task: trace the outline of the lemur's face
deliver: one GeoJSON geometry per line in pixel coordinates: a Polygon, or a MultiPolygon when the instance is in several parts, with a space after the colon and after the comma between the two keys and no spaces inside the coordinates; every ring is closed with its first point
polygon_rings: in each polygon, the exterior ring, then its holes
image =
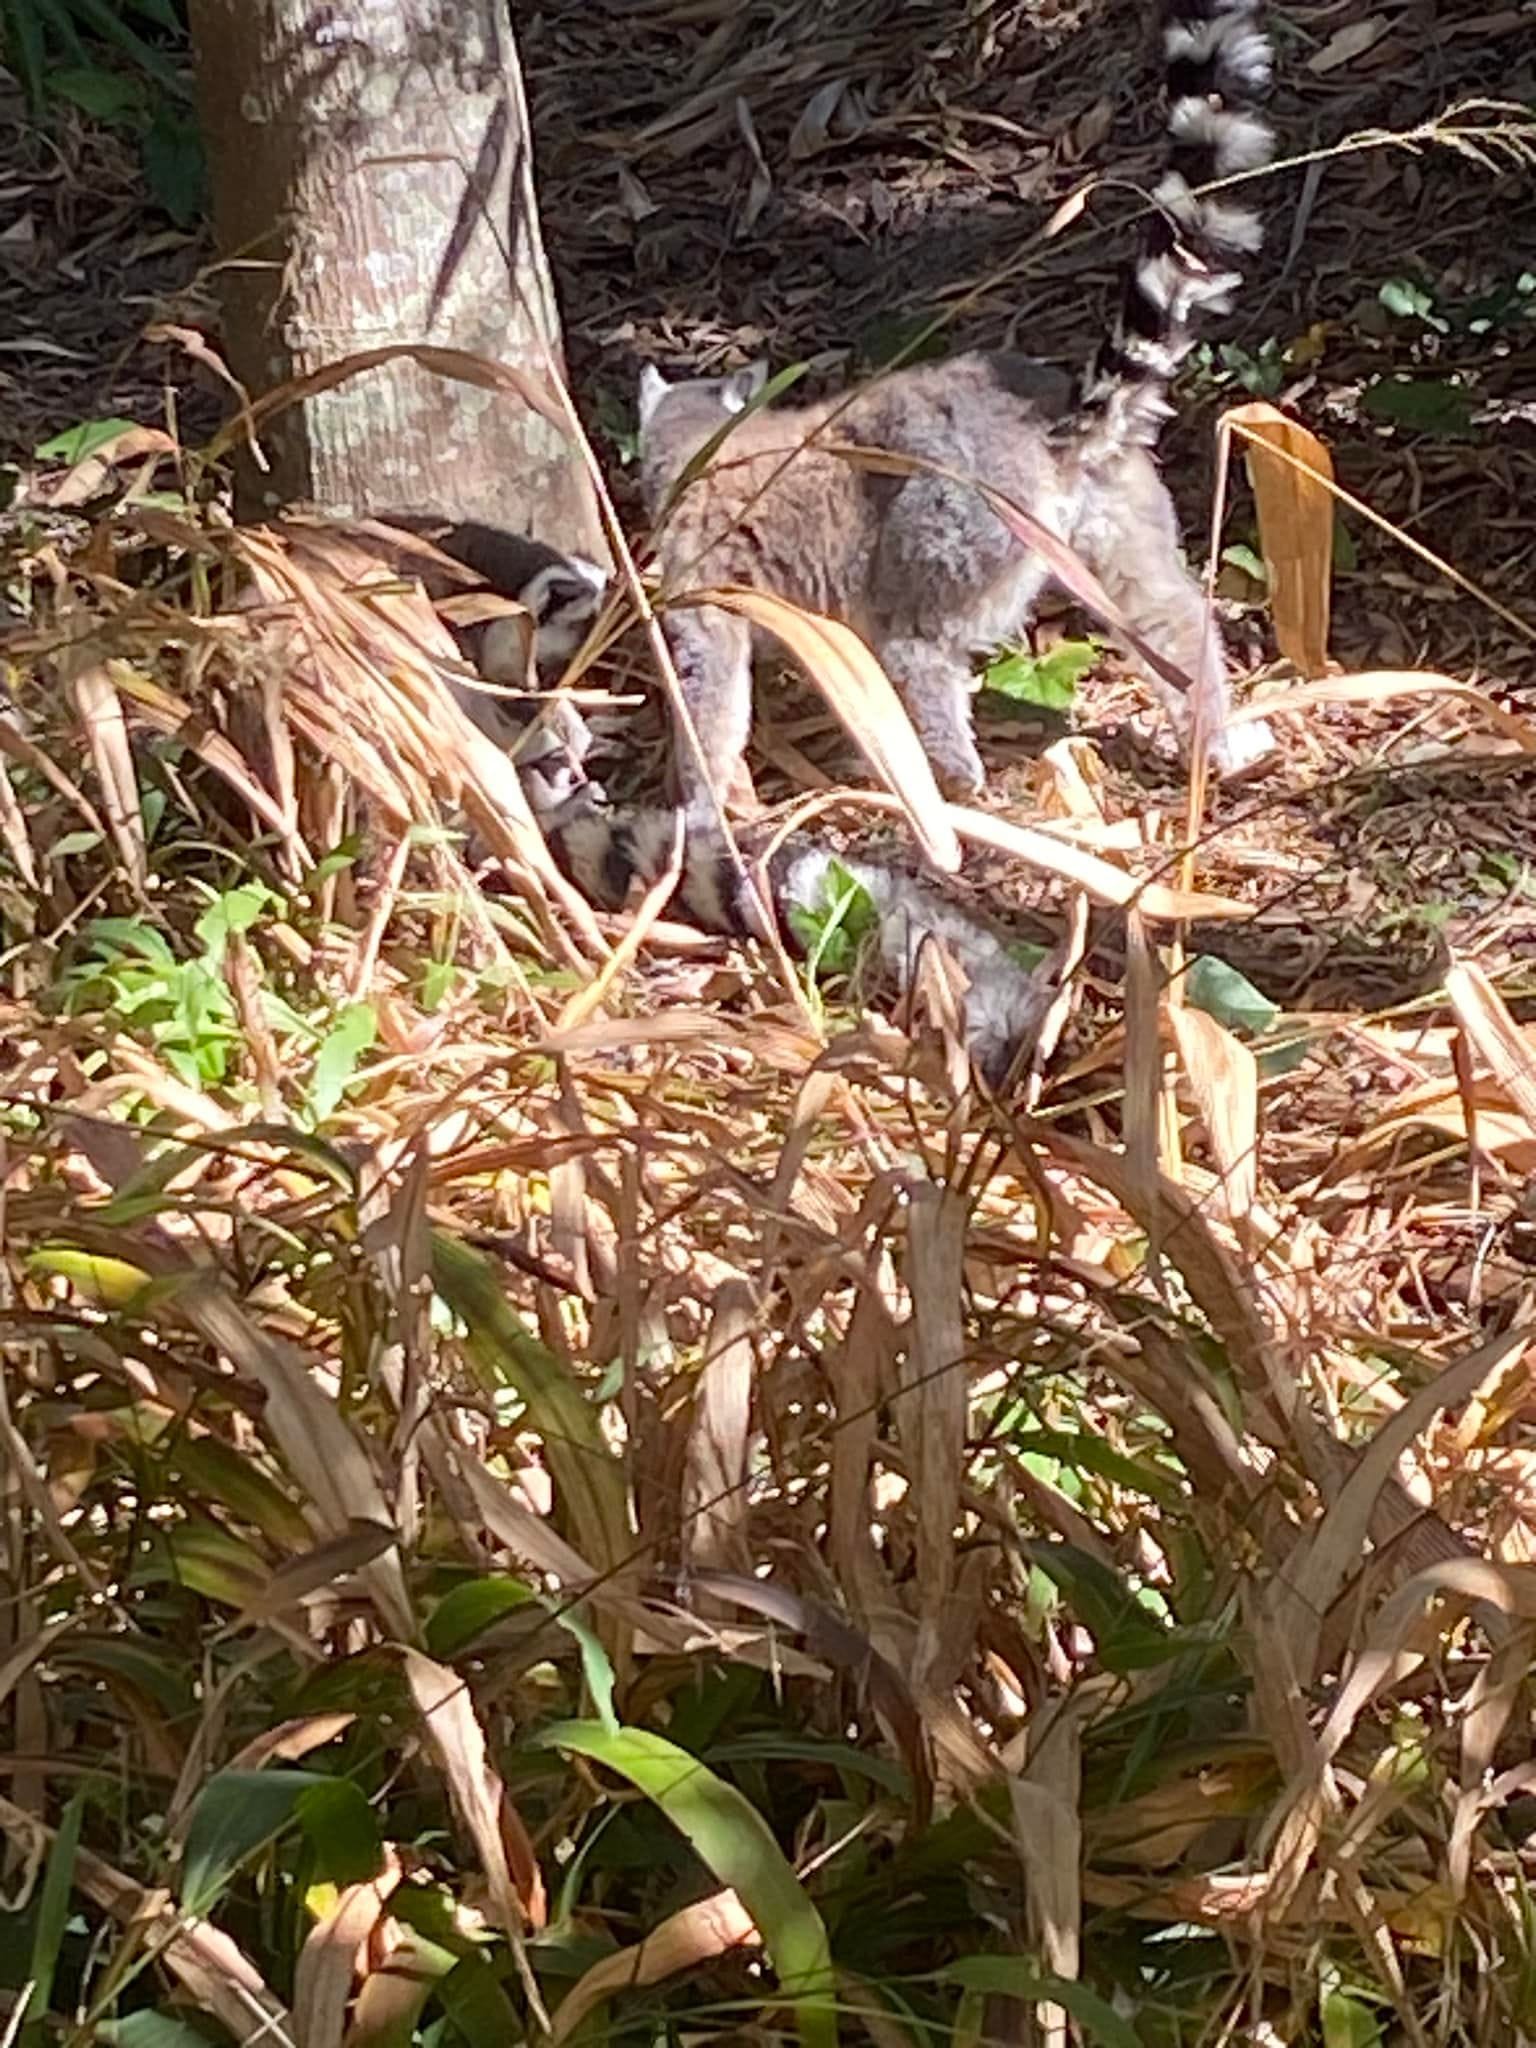
{"type": "MultiPolygon", "coordinates": [[[[609,579],[603,568],[579,556],[566,555],[543,565],[513,594],[532,619],[534,664],[540,682],[556,682],[581,645],[605,598],[609,579]]],[[[524,622],[514,617],[491,620],[481,630],[476,666],[489,681],[514,685],[526,680],[524,622]]]]}

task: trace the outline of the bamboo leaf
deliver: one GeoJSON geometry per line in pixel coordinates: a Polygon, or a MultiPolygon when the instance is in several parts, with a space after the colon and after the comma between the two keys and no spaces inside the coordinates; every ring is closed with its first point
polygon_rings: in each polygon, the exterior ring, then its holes
{"type": "Polygon", "coordinates": [[[583,1755],[623,1776],[654,1801],[720,1881],[737,1894],[760,1934],[785,1992],[794,2001],[803,2048],[831,2048],[836,2039],[832,1969],[825,1926],[762,1817],[737,1789],[725,1783],[696,1758],[659,1735],[627,1726],[614,1733],[593,1722],[562,1722],[540,1732],[538,1744],[583,1755]]]}

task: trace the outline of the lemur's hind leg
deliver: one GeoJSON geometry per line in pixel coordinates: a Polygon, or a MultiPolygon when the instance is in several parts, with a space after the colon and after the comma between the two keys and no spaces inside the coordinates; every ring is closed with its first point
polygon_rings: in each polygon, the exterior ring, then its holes
{"type": "Polygon", "coordinates": [[[1100,473],[1085,492],[1073,538],[1078,551],[1133,627],[1164,657],[1192,680],[1187,695],[1150,670],[1131,649],[1125,650],[1160,697],[1187,754],[1197,731],[1203,736],[1211,769],[1226,777],[1255,765],[1275,749],[1274,735],[1261,719],[1228,727],[1230,696],[1225,648],[1203,588],[1183,561],[1178,523],[1171,498],[1150,456],[1138,447],[1124,450],[1109,473],[1100,473]]]}
{"type": "Polygon", "coordinates": [[[745,619],[714,606],[679,606],[665,613],[666,635],[692,731],[690,736],[680,719],[674,719],[673,772],[675,792],[691,819],[708,822],[715,817],[715,798],[730,811],[750,813],[758,804],[745,759],[752,712],[752,643],[750,627],[745,619]]]}
{"type": "Polygon", "coordinates": [[[972,682],[968,644],[949,644],[929,638],[891,634],[880,639],[875,651],[908,713],[943,794],[959,801],[979,794],[985,786],[985,771],[972,733],[972,682]]]}
{"type": "Polygon", "coordinates": [[[877,652],[912,719],[942,789],[952,797],[972,797],[984,787],[985,773],[974,741],[971,660],[979,623],[990,611],[992,594],[1028,553],[972,486],[936,476],[918,475],[905,481],[892,501],[883,524],[873,578],[877,652]]]}

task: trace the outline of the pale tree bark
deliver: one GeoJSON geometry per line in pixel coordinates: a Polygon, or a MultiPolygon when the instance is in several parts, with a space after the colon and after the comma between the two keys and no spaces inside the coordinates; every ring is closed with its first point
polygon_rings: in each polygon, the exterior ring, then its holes
{"type": "MultiPolygon", "coordinates": [[[[253,396],[360,350],[418,341],[474,352],[546,379],[560,362],[558,317],[537,218],[526,105],[506,0],[190,0],[201,108],[212,185],[229,364],[253,396]]],[[[606,560],[593,492],[573,447],[520,399],[444,378],[398,360],[293,406],[262,430],[269,474],[247,467],[238,484],[242,512],[257,516],[298,500],[347,516],[408,507],[509,528],[606,560]]]]}

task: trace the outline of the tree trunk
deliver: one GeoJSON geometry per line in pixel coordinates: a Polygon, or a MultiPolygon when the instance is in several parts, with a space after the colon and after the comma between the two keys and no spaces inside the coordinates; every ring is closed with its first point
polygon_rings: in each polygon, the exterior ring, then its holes
{"type": "MultiPolygon", "coordinates": [[[[228,361],[253,396],[358,351],[398,342],[430,342],[503,361],[547,381],[561,362],[558,317],[538,225],[526,107],[506,0],[190,0],[202,117],[212,183],[228,361]]],[[[297,500],[346,516],[406,507],[506,527],[606,561],[594,495],[576,453],[555,428],[521,401],[396,360],[286,409],[262,429],[269,473],[248,462],[236,486],[243,514],[260,517],[297,500]]]]}

